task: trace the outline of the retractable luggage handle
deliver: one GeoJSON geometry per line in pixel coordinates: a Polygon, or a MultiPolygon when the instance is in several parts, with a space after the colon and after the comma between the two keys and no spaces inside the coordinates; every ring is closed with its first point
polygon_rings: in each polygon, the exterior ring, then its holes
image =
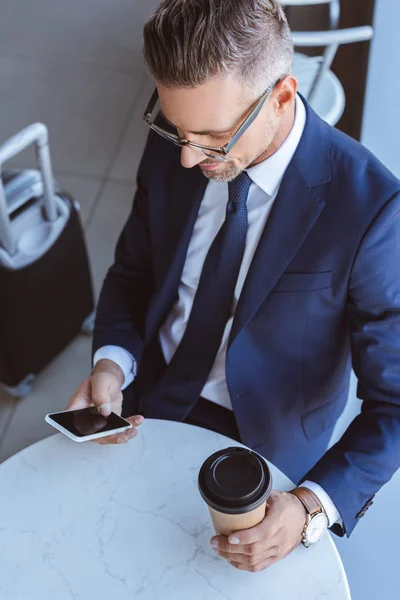
{"type": "Polygon", "coordinates": [[[0,238],[2,241],[2,245],[11,256],[16,253],[16,243],[12,234],[11,226],[7,206],[1,173],[3,164],[32,144],[34,143],[37,160],[42,177],[44,201],[44,212],[46,220],[53,221],[57,218],[58,214],[55,200],[52,170],[48,139],[48,129],[43,123],[34,123],[13,136],[0,146],[0,238]]]}

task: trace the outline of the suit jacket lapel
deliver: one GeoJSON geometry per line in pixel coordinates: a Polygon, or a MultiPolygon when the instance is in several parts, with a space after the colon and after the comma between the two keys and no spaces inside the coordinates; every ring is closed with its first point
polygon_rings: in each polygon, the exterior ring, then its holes
{"type": "Polygon", "coordinates": [[[170,189],[165,191],[167,197],[166,201],[168,206],[166,227],[167,237],[162,250],[161,283],[156,296],[149,309],[147,322],[149,328],[145,335],[149,340],[155,335],[168,313],[176,299],[181,275],[190,241],[201,202],[208,183],[207,179],[203,176],[199,168],[185,169],[180,167],[173,176],[170,189]]]}
{"type": "Polygon", "coordinates": [[[300,95],[306,109],[306,124],[300,142],[283,178],[275,201],[250,267],[237,305],[231,332],[228,343],[228,348],[241,330],[252,317],[269,294],[298,251],[325,205],[319,194],[318,186],[324,185],[331,180],[330,161],[330,127],[317,116],[304,98],[300,95]]]}
{"type": "Polygon", "coordinates": [[[286,269],[299,249],[323,208],[325,204],[313,190],[305,185],[294,165],[289,165],[254,256],[245,281],[237,306],[228,345],[232,343],[241,329],[253,316],[286,269]]]}

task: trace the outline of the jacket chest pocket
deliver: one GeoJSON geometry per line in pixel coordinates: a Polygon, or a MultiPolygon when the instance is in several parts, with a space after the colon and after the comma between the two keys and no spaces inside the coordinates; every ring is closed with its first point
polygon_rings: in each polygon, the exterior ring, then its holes
{"type": "Polygon", "coordinates": [[[332,280],[332,271],[324,271],[326,272],[304,273],[284,273],[271,291],[271,293],[292,292],[309,292],[331,288],[332,280]]]}

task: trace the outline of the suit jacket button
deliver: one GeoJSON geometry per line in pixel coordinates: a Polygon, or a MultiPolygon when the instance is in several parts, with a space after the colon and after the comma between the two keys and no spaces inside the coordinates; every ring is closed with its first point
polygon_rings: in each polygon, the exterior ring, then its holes
{"type": "Polygon", "coordinates": [[[365,510],[367,510],[371,505],[372,507],[373,501],[374,496],[370,498],[365,504],[363,508],[365,510]]]}
{"type": "Polygon", "coordinates": [[[375,497],[375,493],[365,504],[363,507],[356,516],[357,519],[359,519],[364,516],[365,512],[367,511],[370,506],[372,506],[374,497],[375,497]]]}

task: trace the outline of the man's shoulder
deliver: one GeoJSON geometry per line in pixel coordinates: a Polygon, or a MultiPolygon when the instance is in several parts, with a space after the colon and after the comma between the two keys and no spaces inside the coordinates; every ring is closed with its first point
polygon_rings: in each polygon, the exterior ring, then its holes
{"type": "Polygon", "coordinates": [[[384,189],[400,190],[400,180],[364,145],[338,129],[330,127],[331,153],[331,171],[333,179],[337,178],[346,181],[353,180],[357,186],[363,181],[380,185],[384,189]]]}

